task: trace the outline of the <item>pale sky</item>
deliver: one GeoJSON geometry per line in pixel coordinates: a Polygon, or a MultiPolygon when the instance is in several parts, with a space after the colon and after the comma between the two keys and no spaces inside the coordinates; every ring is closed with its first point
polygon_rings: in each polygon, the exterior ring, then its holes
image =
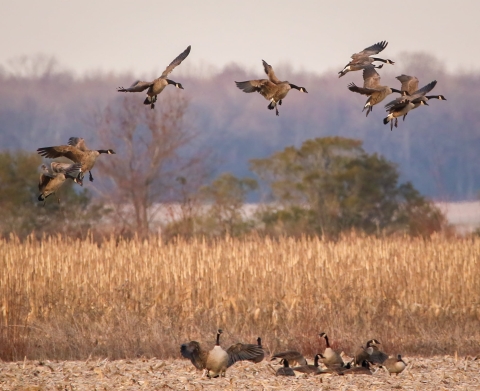
{"type": "Polygon", "coordinates": [[[0,66],[6,67],[16,57],[41,53],[54,56],[64,68],[75,71],[79,75],[94,71],[134,72],[140,76],[153,73],[160,74],[169,63],[188,46],[192,45],[191,54],[175,72],[194,72],[211,71],[232,63],[262,72],[261,59],[265,60],[274,66],[290,64],[294,70],[321,73],[330,70],[337,72],[348,62],[351,54],[382,40],[390,42],[380,57],[394,59],[397,54],[407,51],[421,51],[431,53],[444,63],[448,71],[480,71],[480,52],[477,47],[480,36],[480,0],[409,0],[393,1],[349,0],[337,1],[301,0],[216,0],[155,0],[0,0],[0,66]]]}

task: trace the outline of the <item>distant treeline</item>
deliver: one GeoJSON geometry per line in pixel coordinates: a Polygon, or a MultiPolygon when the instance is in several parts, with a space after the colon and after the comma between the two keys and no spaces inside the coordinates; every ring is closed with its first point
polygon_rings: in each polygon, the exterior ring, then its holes
{"type": "MultiPolygon", "coordinates": [[[[361,111],[366,98],[348,91],[347,84],[351,82],[362,85],[362,72],[352,72],[338,80],[336,70],[322,74],[292,73],[287,67],[275,66],[276,73],[280,78],[307,87],[309,94],[291,94],[281,107],[280,118],[267,109],[268,102],[257,94],[244,94],[235,87],[235,81],[264,77],[260,58],[256,69],[247,71],[233,64],[213,75],[182,74],[181,68],[175,75],[186,89],[181,91],[172,89],[159,96],[158,107],[173,94],[179,94],[190,102],[186,115],[186,124],[197,133],[196,144],[210,151],[210,158],[215,160],[216,174],[230,172],[239,177],[251,176],[248,165],[250,159],[265,157],[290,145],[298,147],[307,139],[329,136],[339,136],[363,140],[365,150],[370,153],[377,152],[399,165],[402,180],[408,180],[423,194],[438,200],[452,201],[477,198],[480,187],[480,112],[477,107],[480,96],[480,73],[450,73],[433,57],[419,53],[409,53],[395,59],[397,64],[379,70],[383,84],[399,87],[394,77],[403,73],[418,76],[421,86],[435,79],[439,82],[433,92],[445,95],[447,102],[432,101],[428,107],[422,107],[414,111],[392,131],[381,122],[384,116],[383,105],[376,106],[367,119],[361,111]]],[[[64,143],[72,136],[84,137],[91,147],[99,145],[94,120],[104,108],[123,97],[115,88],[131,84],[139,75],[90,74],[79,77],[62,69],[54,60],[43,57],[23,59],[9,65],[0,66],[0,149],[20,149],[33,152],[39,147],[64,143]]],[[[137,95],[139,103],[144,96],[137,95]]],[[[155,75],[142,75],[147,79],[155,75]]]]}

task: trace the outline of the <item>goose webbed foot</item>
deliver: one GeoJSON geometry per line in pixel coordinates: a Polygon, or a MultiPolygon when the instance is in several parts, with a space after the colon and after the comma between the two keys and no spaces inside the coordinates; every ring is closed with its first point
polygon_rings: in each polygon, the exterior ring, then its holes
{"type": "Polygon", "coordinates": [[[91,173],[91,171],[89,171],[89,179],[92,183],[94,179],[91,173]]]}

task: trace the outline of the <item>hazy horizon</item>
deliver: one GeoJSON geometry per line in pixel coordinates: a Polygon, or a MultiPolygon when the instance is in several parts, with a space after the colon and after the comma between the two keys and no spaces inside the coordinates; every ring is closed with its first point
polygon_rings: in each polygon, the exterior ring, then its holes
{"type": "Polygon", "coordinates": [[[159,74],[188,44],[193,46],[189,57],[175,73],[198,71],[210,73],[232,64],[261,71],[261,58],[277,67],[287,65],[297,72],[305,71],[320,74],[331,70],[336,72],[347,63],[351,54],[382,40],[388,41],[389,45],[382,53],[383,57],[392,59],[404,52],[424,52],[438,58],[448,72],[475,72],[480,70],[480,54],[470,49],[480,34],[480,25],[476,20],[480,7],[480,3],[472,0],[462,2],[462,8],[449,1],[441,0],[434,3],[404,0],[400,6],[380,6],[377,2],[345,0],[341,4],[311,0],[304,1],[299,5],[284,0],[257,2],[250,0],[236,3],[208,1],[198,3],[191,0],[177,3],[150,0],[130,1],[104,1],[93,4],[74,0],[66,2],[60,0],[0,2],[0,11],[4,17],[0,26],[0,65],[6,66],[9,62],[22,56],[32,57],[40,53],[56,58],[61,65],[79,75],[95,72],[134,73],[141,75],[159,74]]]}

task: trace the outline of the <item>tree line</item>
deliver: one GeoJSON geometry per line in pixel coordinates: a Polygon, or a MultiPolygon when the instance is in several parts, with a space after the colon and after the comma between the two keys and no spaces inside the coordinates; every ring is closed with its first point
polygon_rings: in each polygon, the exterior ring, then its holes
{"type": "Polygon", "coordinates": [[[162,99],[156,110],[146,110],[134,97],[124,96],[98,112],[92,119],[91,125],[97,137],[95,143],[100,146],[113,149],[118,153],[108,160],[100,158],[95,166],[95,183],[86,183],[82,189],[70,181],[59,190],[60,204],[50,198],[44,207],[36,202],[40,156],[33,152],[0,152],[0,190],[2,219],[0,226],[3,237],[13,233],[21,237],[33,234],[40,236],[60,233],[80,237],[91,233],[101,237],[109,234],[144,237],[160,232],[167,240],[177,236],[239,236],[255,232],[261,235],[277,236],[320,235],[329,239],[353,230],[371,234],[405,233],[412,235],[426,235],[445,229],[446,221],[440,211],[409,182],[401,182],[398,167],[382,155],[366,152],[361,140],[335,136],[307,139],[298,147],[290,146],[266,156],[249,160],[250,176],[240,177],[226,171],[212,177],[219,163],[208,149],[197,143],[199,134],[188,120],[189,100],[174,92],[162,99]],[[258,204],[250,213],[246,213],[246,203],[253,192],[257,193],[258,204]]]}

